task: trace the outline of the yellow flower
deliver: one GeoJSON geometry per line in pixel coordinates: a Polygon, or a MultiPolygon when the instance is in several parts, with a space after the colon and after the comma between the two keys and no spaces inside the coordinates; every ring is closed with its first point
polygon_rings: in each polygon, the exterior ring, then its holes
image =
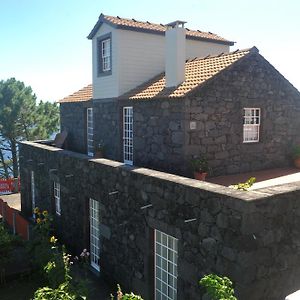
{"type": "Polygon", "coordinates": [[[44,217],[47,217],[48,215],[48,211],[46,210],[45,209],[42,213],[44,217]]]}
{"type": "Polygon", "coordinates": [[[36,220],[37,224],[40,224],[42,220],[40,218],[36,218],[38,219],[36,220]]]}
{"type": "Polygon", "coordinates": [[[52,236],[50,239],[50,243],[56,244],[55,243],[57,242],[57,238],[56,240],[55,236],[52,236]]]}
{"type": "Polygon", "coordinates": [[[37,207],[35,207],[33,211],[36,215],[37,214],[39,213],[39,208],[37,207]]]}

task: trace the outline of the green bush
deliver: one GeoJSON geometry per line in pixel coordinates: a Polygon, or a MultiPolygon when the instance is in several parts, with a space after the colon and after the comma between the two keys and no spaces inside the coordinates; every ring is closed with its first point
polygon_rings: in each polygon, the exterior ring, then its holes
{"type": "Polygon", "coordinates": [[[46,279],[50,287],[55,288],[57,288],[61,283],[71,279],[69,274],[70,272],[70,255],[67,254],[64,246],[63,245],[62,250],[56,245],[56,241],[57,241],[54,236],[50,239],[52,240],[52,245],[51,249],[52,253],[52,257],[51,258],[45,266],[44,269],[46,277],[46,279]]]}
{"type": "Polygon", "coordinates": [[[35,220],[35,225],[33,229],[33,236],[29,244],[28,250],[31,255],[32,259],[32,264],[34,268],[39,270],[43,273],[43,269],[44,267],[52,257],[52,253],[50,239],[50,234],[52,230],[52,217],[48,213],[48,211],[40,211],[38,207],[34,208],[35,220]]]}
{"type": "MultiPolygon", "coordinates": [[[[128,293],[124,294],[123,293],[121,289],[120,285],[117,285],[117,296],[116,300],[143,300],[143,298],[141,296],[133,294],[134,293],[126,294],[128,293]]],[[[111,300],[114,300],[115,299],[113,295],[111,295],[111,300]]]]}
{"type": "Polygon", "coordinates": [[[35,292],[33,300],[82,300],[86,299],[86,297],[78,295],[75,291],[73,291],[70,285],[69,281],[65,282],[64,282],[54,289],[49,287],[44,287],[40,288],[35,292]]]}
{"type": "Polygon", "coordinates": [[[226,277],[218,277],[220,276],[214,274],[210,274],[203,277],[199,282],[199,284],[206,288],[207,293],[211,298],[213,300],[236,300],[238,299],[234,296],[234,292],[233,285],[230,279],[226,277]]]}
{"type": "Polygon", "coordinates": [[[13,246],[17,244],[19,242],[19,238],[9,233],[2,222],[0,222],[0,269],[3,268],[4,268],[5,264],[8,263],[11,258],[11,252],[13,248],[13,246]]]}

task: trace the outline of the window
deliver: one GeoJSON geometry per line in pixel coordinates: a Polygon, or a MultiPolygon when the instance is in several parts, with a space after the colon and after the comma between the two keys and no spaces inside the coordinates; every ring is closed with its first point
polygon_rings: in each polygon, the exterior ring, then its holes
{"type": "Polygon", "coordinates": [[[100,36],[97,41],[97,51],[98,71],[98,76],[104,76],[109,75],[111,74],[112,66],[112,54],[111,33],[110,33],[103,36],[100,36]]]}
{"type": "Polygon", "coordinates": [[[35,218],[34,210],[36,205],[35,196],[35,184],[34,171],[31,171],[31,194],[32,208],[33,218],[35,218]]]}
{"type": "Polygon", "coordinates": [[[56,215],[61,215],[61,206],[60,189],[60,184],[56,182],[54,182],[54,191],[55,207],[55,211],[56,215]]]}
{"type": "Polygon", "coordinates": [[[133,165],[133,108],[131,107],[123,107],[123,151],[124,163],[129,165],[133,165]]]}
{"type": "Polygon", "coordinates": [[[100,253],[100,241],[99,237],[100,233],[99,228],[100,219],[99,210],[99,202],[95,200],[90,198],[89,203],[90,201],[90,206],[89,204],[90,210],[90,251],[91,265],[95,270],[100,271],[99,259],[100,253]]]}
{"type": "Polygon", "coordinates": [[[110,39],[106,39],[101,42],[102,44],[102,48],[101,46],[102,52],[102,70],[103,72],[108,71],[111,69],[110,62],[110,39]]]}
{"type": "Polygon", "coordinates": [[[87,108],[87,153],[89,156],[93,156],[94,152],[93,141],[93,109],[91,108],[87,108]]]}
{"type": "Polygon", "coordinates": [[[258,142],[259,140],[260,119],[260,108],[244,108],[243,132],[243,142],[245,143],[258,142]]]}
{"type": "Polygon", "coordinates": [[[155,230],[155,300],[173,300],[177,299],[177,269],[178,247],[178,240],[175,238],[160,231],[155,230]]]}

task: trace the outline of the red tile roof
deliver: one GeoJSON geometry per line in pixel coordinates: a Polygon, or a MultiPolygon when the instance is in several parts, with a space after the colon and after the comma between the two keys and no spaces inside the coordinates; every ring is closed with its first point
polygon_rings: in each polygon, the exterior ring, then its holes
{"type": "MultiPolygon", "coordinates": [[[[162,34],[166,31],[167,27],[166,25],[147,22],[142,21],[138,21],[134,19],[130,19],[105,15],[101,14],[98,21],[91,32],[87,37],[91,40],[98,30],[102,23],[107,23],[117,28],[150,32],[155,33],[162,34]]],[[[191,30],[186,28],[186,34],[187,38],[205,40],[223,44],[232,45],[235,43],[221,37],[216,34],[209,32],[205,32],[198,30],[191,30]]]]}
{"type": "Polygon", "coordinates": [[[230,53],[217,55],[218,56],[208,56],[204,58],[197,58],[186,62],[185,71],[185,81],[176,87],[168,88],[165,87],[165,73],[162,73],[151,79],[151,80],[124,94],[119,98],[126,99],[140,99],[163,98],[174,98],[183,97],[196,88],[200,86],[213,77],[236,62],[250,53],[258,52],[257,48],[254,47],[250,49],[238,50],[230,53]]]}
{"type": "MultiPolygon", "coordinates": [[[[185,71],[185,81],[176,87],[172,88],[165,88],[165,73],[162,73],[132,90],[119,97],[121,99],[130,99],[134,100],[143,99],[166,98],[178,98],[186,96],[196,88],[198,88],[209,80],[241,59],[252,53],[257,53],[258,51],[256,47],[240,50],[225,54],[221,54],[216,56],[208,56],[204,58],[196,58],[186,62],[185,71]]],[[[92,99],[92,86],[91,84],[59,101],[59,103],[71,102],[88,101],[92,99]]]]}
{"type": "Polygon", "coordinates": [[[72,102],[77,102],[88,101],[92,99],[92,84],[89,85],[74,93],[58,101],[59,103],[72,102]]]}

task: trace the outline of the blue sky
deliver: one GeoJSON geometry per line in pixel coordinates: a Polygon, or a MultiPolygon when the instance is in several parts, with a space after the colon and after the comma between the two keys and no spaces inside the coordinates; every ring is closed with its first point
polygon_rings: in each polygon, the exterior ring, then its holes
{"type": "Polygon", "coordinates": [[[240,49],[256,46],[262,55],[284,75],[294,86],[300,90],[300,61],[299,57],[300,49],[300,2],[292,0],[281,1],[257,0],[248,1],[238,0],[184,0],[180,1],[160,0],[143,1],[129,0],[125,1],[113,0],[106,1],[86,0],[0,0],[0,80],[15,77],[31,86],[39,99],[54,101],[70,94],[91,82],[91,42],[85,38],[93,27],[101,13],[160,23],[166,23],[178,19],[187,21],[186,27],[216,33],[226,38],[237,42],[232,49],[240,49]]]}

